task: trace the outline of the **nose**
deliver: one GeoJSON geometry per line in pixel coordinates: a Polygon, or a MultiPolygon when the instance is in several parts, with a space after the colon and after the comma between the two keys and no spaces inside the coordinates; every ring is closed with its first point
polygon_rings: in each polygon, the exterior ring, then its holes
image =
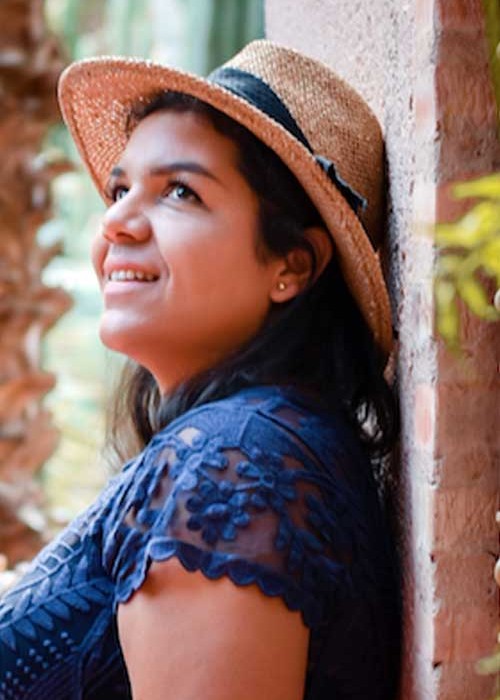
{"type": "Polygon", "coordinates": [[[113,243],[131,244],[143,242],[147,241],[151,234],[151,228],[149,219],[144,213],[129,191],[128,194],[115,202],[108,208],[103,217],[102,222],[102,234],[104,238],[113,243]]]}

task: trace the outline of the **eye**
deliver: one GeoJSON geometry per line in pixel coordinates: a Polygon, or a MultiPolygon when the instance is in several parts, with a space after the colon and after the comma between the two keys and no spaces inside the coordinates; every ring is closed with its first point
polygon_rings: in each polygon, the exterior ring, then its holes
{"type": "Polygon", "coordinates": [[[122,185],[116,185],[107,189],[106,194],[111,201],[116,202],[124,197],[128,192],[128,188],[122,185]]]}
{"type": "Polygon", "coordinates": [[[164,196],[168,196],[174,199],[174,200],[185,201],[201,202],[201,200],[194,190],[184,183],[180,181],[174,181],[170,182],[164,196]]]}

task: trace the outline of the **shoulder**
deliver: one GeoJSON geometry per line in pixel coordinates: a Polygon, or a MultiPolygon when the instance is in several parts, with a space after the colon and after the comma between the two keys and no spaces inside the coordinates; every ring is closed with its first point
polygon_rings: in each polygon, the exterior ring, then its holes
{"type": "Polygon", "coordinates": [[[353,474],[358,471],[348,450],[344,452],[337,421],[307,405],[301,397],[280,387],[253,388],[190,410],[157,434],[127,474],[127,486],[112,504],[103,531],[103,563],[116,587],[116,604],[127,600],[144,582],[150,563],[176,557],[188,571],[200,570],[211,579],[227,574],[238,586],[256,582],[266,595],[282,595],[290,609],[303,609],[305,624],[314,625],[323,615],[323,602],[318,600],[318,586],[322,591],[345,588],[357,532],[366,532],[367,509],[353,474]]]}
{"type": "Polygon", "coordinates": [[[351,528],[351,514],[344,504],[352,498],[347,481],[328,454],[321,460],[319,442],[311,447],[300,436],[316,421],[319,435],[327,432],[328,420],[309,410],[299,398],[278,387],[267,386],[249,389],[190,410],[156,435],[128,475],[128,487],[109,515],[104,531],[103,562],[116,586],[116,603],[126,601],[144,582],[151,561],[163,561],[176,556],[188,571],[200,570],[210,579],[226,575],[237,585],[256,583],[267,596],[281,595],[291,610],[303,609],[305,624],[315,625],[322,615],[323,605],[318,602],[316,584],[329,589],[343,585],[349,546],[347,533],[351,528]],[[333,530],[341,528],[335,545],[333,530]]]}
{"type": "Polygon", "coordinates": [[[330,454],[356,445],[356,440],[341,411],[327,411],[299,390],[290,386],[262,385],[243,389],[229,396],[203,404],[188,411],[157,433],[150,444],[153,450],[165,444],[183,442],[199,448],[203,444],[214,447],[231,445],[248,450],[259,446],[268,449],[283,449],[293,443],[297,447],[312,449],[320,459],[320,453],[330,454]]]}

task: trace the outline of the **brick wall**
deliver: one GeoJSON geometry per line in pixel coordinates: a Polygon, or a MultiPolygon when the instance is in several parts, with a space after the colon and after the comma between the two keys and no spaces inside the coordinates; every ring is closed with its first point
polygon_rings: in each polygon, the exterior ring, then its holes
{"type": "Polygon", "coordinates": [[[434,336],[432,286],[435,258],[428,225],[457,217],[464,205],[449,199],[450,182],[500,168],[500,151],[496,137],[496,110],[489,76],[481,0],[418,0],[412,3],[388,0],[336,0],[327,4],[321,0],[266,0],[267,36],[327,62],[364,95],[381,121],[386,137],[389,184],[389,242],[387,258],[395,319],[399,332],[398,372],[402,414],[401,456],[393,499],[398,511],[399,537],[404,566],[405,630],[402,700],[491,700],[495,678],[476,675],[473,661],[493,650],[499,603],[493,579],[493,565],[499,541],[494,519],[499,483],[500,388],[498,371],[500,327],[481,323],[464,313],[463,359],[454,359],[434,336]]]}
{"type": "MultiPolygon", "coordinates": [[[[464,314],[462,343],[465,358],[460,363],[453,360],[440,344],[437,349],[438,378],[436,395],[438,416],[435,451],[437,499],[433,516],[435,532],[432,554],[435,564],[436,601],[440,604],[435,621],[435,660],[441,671],[440,698],[468,697],[472,700],[491,700],[494,678],[477,676],[473,670],[474,659],[491,651],[498,619],[498,592],[492,574],[498,543],[498,532],[494,524],[500,481],[500,386],[498,370],[500,355],[500,326],[482,323],[464,314]]],[[[439,130],[436,204],[438,221],[452,220],[463,212],[468,203],[454,201],[449,197],[450,182],[500,169],[500,151],[497,139],[496,109],[488,65],[481,0],[441,0],[437,8],[436,122],[439,130]]]]}

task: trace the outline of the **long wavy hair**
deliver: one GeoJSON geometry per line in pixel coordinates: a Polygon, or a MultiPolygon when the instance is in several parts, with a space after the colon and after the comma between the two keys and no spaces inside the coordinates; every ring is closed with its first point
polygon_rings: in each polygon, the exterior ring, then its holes
{"type": "MultiPolygon", "coordinates": [[[[384,360],[375,343],[371,332],[352,297],[340,271],[334,250],[333,257],[317,280],[288,302],[273,304],[260,331],[244,345],[215,365],[182,382],[166,395],[160,395],[155,379],[147,369],[130,361],[125,364],[108,417],[107,454],[115,464],[122,463],[144,447],[154,434],[189,409],[230,395],[242,388],[262,384],[292,385],[315,399],[322,409],[342,410],[357,431],[372,461],[379,463],[391,449],[398,433],[398,412],[394,393],[384,377],[384,360]]],[[[304,230],[311,226],[325,226],[317,210],[295,177],[276,154],[244,127],[209,105],[185,93],[163,92],[129,114],[130,132],[139,121],[157,110],[170,110],[179,113],[192,112],[208,120],[216,130],[233,141],[238,149],[240,170],[259,199],[259,227],[256,233],[255,250],[258,259],[264,260],[269,255],[284,256],[295,248],[305,250],[311,256],[312,280],[317,266],[313,247],[304,235],[304,230]]]]}

